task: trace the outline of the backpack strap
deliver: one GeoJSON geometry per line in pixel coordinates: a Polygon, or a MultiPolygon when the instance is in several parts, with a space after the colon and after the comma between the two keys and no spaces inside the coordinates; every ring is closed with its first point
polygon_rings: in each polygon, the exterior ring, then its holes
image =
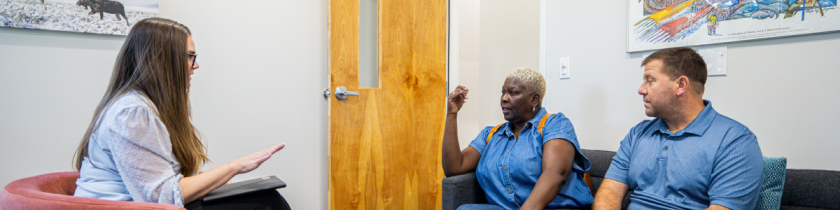
{"type": "MultiPolygon", "coordinates": [[[[554,114],[547,114],[543,116],[537,128],[541,135],[543,135],[543,129],[548,118],[554,114]]],[[[488,134],[486,141],[487,144],[489,144],[489,142],[494,134],[498,131],[499,128],[505,124],[506,123],[502,123],[492,128],[488,134]]]]}
{"type": "Polygon", "coordinates": [[[595,196],[593,189],[591,178],[591,176],[589,172],[588,171],[584,173],[584,180],[588,186],[590,190],[591,195],[594,196],[595,196]]]}
{"type": "Polygon", "coordinates": [[[542,136],[543,134],[543,130],[547,121],[547,119],[551,116],[555,114],[547,114],[543,116],[538,126],[538,131],[539,131],[542,136]]]}
{"type": "Polygon", "coordinates": [[[501,123],[503,124],[500,124],[492,128],[488,134],[486,141],[486,144],[489,144],[489,140],[490,141],[492,137],[498,129],[504,125],[506,123],[501,123]]]}

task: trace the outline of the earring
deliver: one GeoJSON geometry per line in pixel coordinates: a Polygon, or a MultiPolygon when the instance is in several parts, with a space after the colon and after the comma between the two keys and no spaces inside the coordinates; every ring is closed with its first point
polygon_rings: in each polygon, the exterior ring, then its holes
{"type": "Polygon", "coordinates": [[[535,110],[535,106],[532,106],[532,112],[537,112],[535,110]]]}

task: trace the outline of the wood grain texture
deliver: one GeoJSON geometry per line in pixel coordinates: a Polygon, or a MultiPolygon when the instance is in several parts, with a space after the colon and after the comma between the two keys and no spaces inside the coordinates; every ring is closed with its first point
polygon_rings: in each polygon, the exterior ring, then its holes
{"type": "Polygon", "coordinates": [[[351,96],[346,100],[330,99],[329,152],[329,209],[441,209],[441,180],[444,176],[441,166],[441,142],[445,113],[446,83],[446,0],[379,0],[379,62],[380,88],[359,88],[358,69],[359,31],[358,14],[359,0],[331,0],[329,5],[330,73],[331,90],[344,85],[348,90],[361,93],[359,97],[351,96]]]}

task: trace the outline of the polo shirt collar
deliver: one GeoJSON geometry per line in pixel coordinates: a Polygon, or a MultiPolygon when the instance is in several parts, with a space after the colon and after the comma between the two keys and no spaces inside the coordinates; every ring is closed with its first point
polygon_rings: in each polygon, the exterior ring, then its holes
{"type": "MultiPolygon", "coordinates": [[[[548,114],[547,113],[546,109],[543,107],[537,114],[535,117],[526,123],[526,126],[533,128],[538,125],[544,115],[548,114]],[[527,125],[531,124],[530,125],[530,126],[527,125]]],[[[503,128],[504,132],[503,133],[509,137],[514,136],[511,129],[510,122],[507,122],[503,128]]]]}
{"type": "Polygon", "coordinates": [[[668,129],[667,126],[663,120],[659,119],[657,125],[659,127],[659,131],[664,134],[669,134],[672,136],[680,136],[686,133],[702,136],[709,127],[717,114],[717,113],[712,106],[710,101],[704,99],[703,102],[705,107],[691,123],[685,128],[672,134],[668,129]]]}

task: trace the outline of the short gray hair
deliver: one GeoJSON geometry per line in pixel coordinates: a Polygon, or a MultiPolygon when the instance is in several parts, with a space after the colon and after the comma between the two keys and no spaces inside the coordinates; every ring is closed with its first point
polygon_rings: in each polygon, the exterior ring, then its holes
{"type": "Polygon", "coordinates": [[[540,95],[541,100],[544,98],[546,89],[546,83],[544,78],[540,72],[529,67],[521,67],[512,71],[507,77],[508,78],[520,80],[521,82],[525,83],[525,88],[527,92],[540,95]]]}

